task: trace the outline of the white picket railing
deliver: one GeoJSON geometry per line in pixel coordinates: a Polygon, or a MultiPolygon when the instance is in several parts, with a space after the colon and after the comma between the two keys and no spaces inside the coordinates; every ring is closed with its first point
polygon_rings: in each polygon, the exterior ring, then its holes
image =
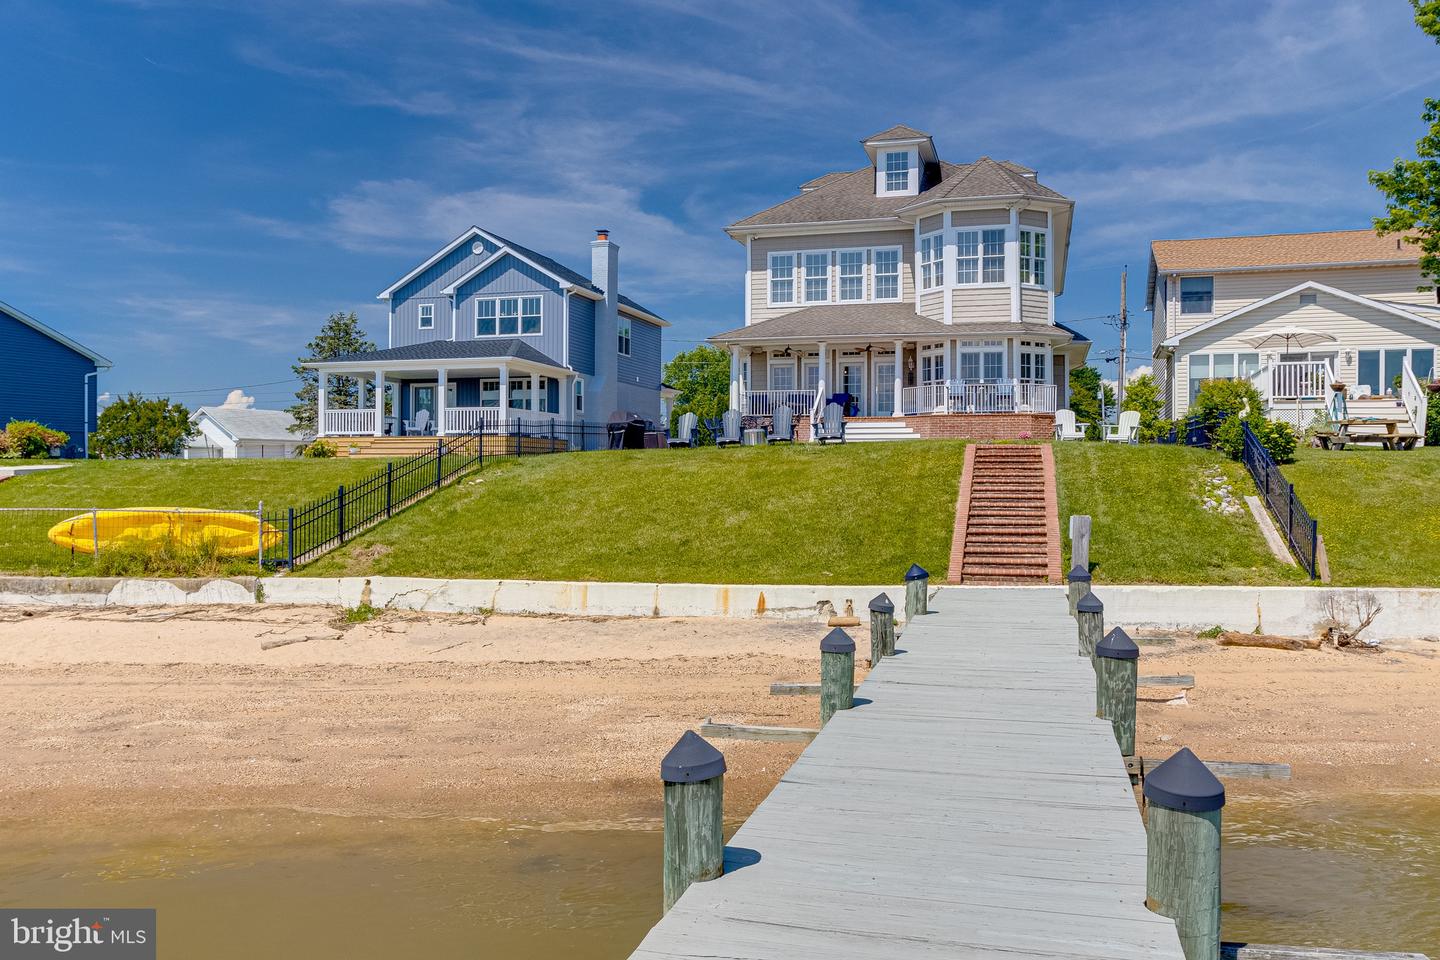
{"type": "Polygon", "coordinates": [[[363,409],[352,409],[326,410],[322,427],[322,436],[371,435],[375,434],[376,412],[372,407],[363,409]]]}
{"type": "Polygon", "coordinates": [[[946,382],[935,382],[912,387],[902,387],[901,411],[906,414],[931,414],[946,413],[949,401],[951,384],[946,382]]]}
{"type": "Polygon", "coordinates": [[[1271,368],[1270,385],[1267,400],[1323,399],[1334,376],[1328,361],[1286,361],[1275,363],[1271,368]]]}
{"type": "Polygon", "coordinates": [[[794,416],[803,416],[811,410],[816,401],[816,390],[759,390],[746,392],[742,399],[741,409],[745,414],[753,416],[771,416],[780,405],[789,405],[794,416]]]}
{"type": "Polygon", "coordinates": [[[1057,388],[1053,384],[1012,381],[951,381],[903,388],[901,411],[906,414],[956,413],[979,414],[1011,413],[1020,412],[1053,413],[1058,409],[1057,388]]]}
{"type": "Polygon", "coordinates": [[[1421,436],[1420,445],[1423,445],[1423,438],[1426,432],[1428,409],[1428,400],[1425,389],[1421,386],[1408,358],[1404,361],[1401,382],[1401,401],[1410,420],[1412,429],[1421,436]]]}
{"type": "Polygon", "coordinates": [[[444,429],[447,434],[462,434],[477,429],[497,430],[502,422],[502,410],[498,407],[449,407],[444,410],[444,429]]]}

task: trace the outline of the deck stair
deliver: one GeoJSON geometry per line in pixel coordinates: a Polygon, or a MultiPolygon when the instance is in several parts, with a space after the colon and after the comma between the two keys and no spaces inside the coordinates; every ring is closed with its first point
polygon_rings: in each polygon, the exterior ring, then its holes
{"type": "Polygon", "coordinates": [[[915,440],[921,437],[901,418],[875,418],[859,419],[851,418],[846,421],[845,432],[846,442],[876,442],[915,440]]]}
{"type": "Polygon", "coordinates": [[[948,577],[951,583],[1028,584],[1060,583],[1058,512],[1056,503],[1053,455],[1049,445],[984,445],[968,446],[960,487],[948,577]]]}

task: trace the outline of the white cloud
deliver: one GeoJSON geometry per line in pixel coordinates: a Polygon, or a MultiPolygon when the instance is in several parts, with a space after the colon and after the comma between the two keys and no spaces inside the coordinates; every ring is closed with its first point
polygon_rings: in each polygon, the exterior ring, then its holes
{"type": "Polygon", "coordinates": [[[222,406],[232,408],[252,408],[256,402],[254,396],[247,396],[243,389],[237,388],[229,391],[222,405],[222,406]]]}

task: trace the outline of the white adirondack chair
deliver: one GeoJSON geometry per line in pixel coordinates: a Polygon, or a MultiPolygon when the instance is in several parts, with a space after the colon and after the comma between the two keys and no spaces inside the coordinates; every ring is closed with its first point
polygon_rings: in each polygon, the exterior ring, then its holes
{"type": "Polygon", "coordinates": [[[697,415],[693,412],[687,412],[678,417],[676,433],[668,439],[668,447],[696,447],[697,415]]]}
{"type": "Polygon", "coordinates": [[[730,409],[722,417],[722,435],[716,438],[717,446],[739,445],[741,441],[742,425],[741,416],[738,410],[730,409]]]}
{"type": "Polygon", "coordinates": [[[833,441],[845,442],[845,424],[842,408],[836,403],[827,403],[815,438],[821,443],[833,441]]]}
{"type": "Polygon", "coordinates": [[[772,420],[772,428],[768,439],[769,443],[784,442],[793,442],[794,436],[793,411],[789,405],[783,403],[775,409],[772,420]]]}
{"type": "Polygon", "coordinates": [[[1138,443],[1138,433],[1140,418],[1139,411],[1122,411],[1119,415],[1117,424],[1105,426],[1104,440],[1108,442],[1138,443]]]}
{"type": "Polygon", "coordinates": [[[1062,408],[1056,412],[1055,437],[1057,441],[1076,440],[1085,440],[1086,432],[1087,423],[1078,423],[1075,418],[1075,413],[1070,408],[1062,408]]]}
{"type": "Polygon", "coordinates": [[[427,409],[419,409],[413,419],[403,421],[405,435],[426,435],[429,431],[431,415],[427,409]]]}

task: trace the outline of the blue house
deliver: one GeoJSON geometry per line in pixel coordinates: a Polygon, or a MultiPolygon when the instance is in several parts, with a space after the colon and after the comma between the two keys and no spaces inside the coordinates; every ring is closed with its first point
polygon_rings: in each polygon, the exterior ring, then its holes
{"type": "Polygon", "coordinates": [[[81,457],[88,453],[88,438],[96,424],[98,371],[113,366],[109,360],[14,307],[0,301],[0,429],[11,420],[31,420],[67,433],[71,439],[64,456],[81,457]]]}
{"type": "Polygon", "coordinates": [[[591,274],[588,278],[548,257],[473,225],[377,295],[389,305],[387,348],[304,364],[319,371],[318,436],[454,435],[480,427],[506,429],[516,419],[531,423],[544,420],[605,422],[616,410],[658,422],[661,408],[661,332],[668,322],[619,292],[619,246],[601,229],[591,244],[591,274]],[[360,380],[361,386],[358,409],[330,409],[326,384],[332,375],[360,380]],[[391,399],[389,416],[384,413],[387,390],[391,399]]]}

